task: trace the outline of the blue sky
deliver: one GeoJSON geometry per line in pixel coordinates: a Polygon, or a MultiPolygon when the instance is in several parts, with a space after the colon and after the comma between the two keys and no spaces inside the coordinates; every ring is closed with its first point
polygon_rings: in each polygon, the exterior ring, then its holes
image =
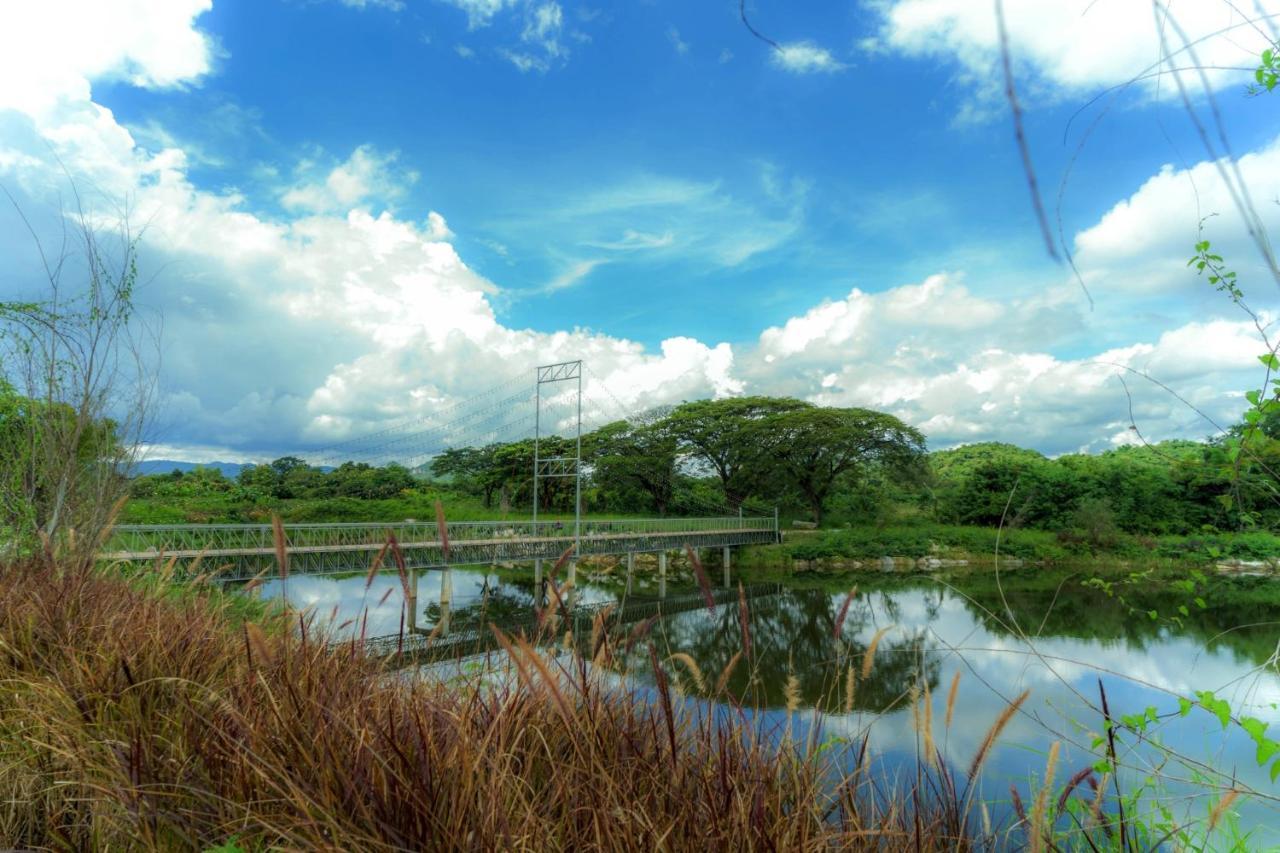
{"type": "MultiPolygon", "coordinates": [[[[1114,362],[1152,373],[1224,422],[1235,416],[1262,341],[1240,313],[1182,267],[1204,214],[1216,245],[1227,247],[1256,308],[1271,308],[1277,281],[1245,238],[1225,187],[1165,75],[1091,102],[1159,61],[1160,47],[1148,2],[1006,2],[1031,147],[1051,218],[1076,257],[1093,299],[1043,249],[1002,96],[990,4],[946,0],[746,4],[753,24],[781,47],[756,39],[740,21],[736,1],[576,3],[566,0],[122,0],[107,4],[61,0],[0,15],[0,181],[51,230],[68,174],[105,208],[125,197],[147,224],[143,257],[152,276],[139,299],[165,321],[165,354],[155,451],[198,458],[249,458],[340,440],[397,420],[423,416],[523,367],[560,358],[587,357],[606,394],[628,408],[736,392],[792,394],[823,403],[882,407],[924,428],[934,446],[986,439],[1014,440],[1055,453],[1132,441],[1114,362]]],[[[1274,99],[1244,97],[1245,69],[1272,34],[1269,2],[1252,21],[1225,2],[1174,9],[1190,39],[1230,28],[1197,44],[1197,54],[1264,222],[1275,223],[1280,160],[1274,99]]],[[[1204,436],[1212,426],[1150,386],[1136,400],[1144,432],[1155,437],[1204,436]]],[[[30,256],[7,210],[0,296],[35,293],[30,256]]],[[[1209,115],[1202,80],[1184,71],[1199,116],[1209,115]]]]}

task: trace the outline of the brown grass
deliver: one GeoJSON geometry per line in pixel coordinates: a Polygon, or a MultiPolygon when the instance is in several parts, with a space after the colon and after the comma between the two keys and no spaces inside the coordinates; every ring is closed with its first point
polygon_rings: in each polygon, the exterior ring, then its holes
{"type": "Polygon", "coordinates": [[[1222,817],[1234,802],[1241,795],[1238,790],[1232,789],[1222,796],[1211,812],[1208,823],[1208,831],[1212,832],[1218,824],[1222,817]]]}
{"type": "MultiPolygon", "coordinates": [[[[522,636],[499,636],[513,663],[513,678],[504,681],[407,679],[390,673],[357,642],[330,645],[296,612],[249,625],[231,617],[224,598],[207,591],[165,596],[103,571],[53,569],[41,561],[0,569],[0,826],[0,847],[55,849],[199,849],[235,838],[242,849],[715,850],[953,850],[973,847],[953,807],[871,786],[865,772],[832,779],[832,759],[778,748],[749,725],[697,714],[670,692],[665,671],[650,645],[658,702],[619,688],[581,655],[556,658],[522,636]]],[[[675,658],[698,682],[696,663],[675,658]]],[[[721,692],[737,657],[715,687],[721,692]]]]}
{"type": "Polygon", "coordinates": [[[875,655],[879,644],[884,636],[893,626],[886,626],[878,630],[873,636],[864,653],[861,676],[864,680],[869,678],[874,667],[875,655]]]}
{"type": "Polygon", "coordinates": [[[944,725],[946,729],[950,729],[952,725],[953,715],[961,677],[961,673],[958,669],[953,676],[949,690],[947,699],[944,725]]]}
{"type": "Polygon", "coordinates": [[[698,554],[691,546],[686,544],[685,548],[694,574],[701,593],[709,611],[714,612],[716,608],[716,603],[711,588],[710,582],[698,554]]]}
{"type": "Polygon", "coordinates": [[[1012,702],[1007,704],[990,727],[972,761],[967,775],[971,781],[977,776],[1003,730],[1030,695],[1030,691],[1026,690],[1012,702]]]}

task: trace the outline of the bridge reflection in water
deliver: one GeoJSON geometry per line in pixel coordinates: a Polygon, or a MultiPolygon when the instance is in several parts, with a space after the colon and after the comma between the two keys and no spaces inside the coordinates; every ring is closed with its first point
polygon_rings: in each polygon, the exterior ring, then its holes
{"type": "MultiPolygon", "coordinates": [[[[591,604],[554,610],[555,630],[549,630],[531,607],[522,617],[509,614],[488,619],[469,619],[460,627],[452,627],[451,602],[443,594],[430,629],[417,627],[415,617],[402,633],[383,636],[369,637],[364,640],[365,649],[375,655],[395,658],[404,665],[450,659],[495,650],[499,645],[492,629],[496,626],[508,635],[541,636],[547,642],[561,642],[570,631],[576,644],[590,639],[597,628],[597,616],[606,615],[604,628],[612,632],[654,617],[663,617],[708,608],[704,593],[682,593],[670,596],[625,598],[620,601],[598,601],[591,604]]],[[[710,593],[714,606],[735,606],[741,594],[748,601],[777,597],[785,590],[780,584],[768,583],[737,587],[711,589],[710,593]]],[[[416,600],[407,601],[410,615],[417,613],[416,600]]]]}

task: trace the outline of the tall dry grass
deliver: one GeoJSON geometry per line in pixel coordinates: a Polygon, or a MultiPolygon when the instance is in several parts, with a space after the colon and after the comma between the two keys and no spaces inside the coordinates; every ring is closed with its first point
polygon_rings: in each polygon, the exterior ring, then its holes
{"type": "MultiPolygon", "coordinates": [[[[553,655],[524,637],[500,637],[514,664],[510,680],[445,682],[396,676],[354,643],[332,646],[295,613],[263,625],[232,619],[222,598],[211,593],[167,597],[102,569],[65,569],[34,561],[0,569],[0,792],[0,847],[63,849],[197,849],[233,838],[245,849],[288,848],[363,850],[442,849],[955,850],[975,846],[951,776],[925,767],[915,790],[892,789],[869,773],[866,741],[856,744],[853,770],[842,770],[823,750],[778,748],[740,716],[700,714],[673,692],[669,670],[675,662],[699,685],[706,681],[694,661],[660,656],[645,635],[594,639],[590,652],[553,655]],[[656,690],[622,690],[609,667],[614,643],[648,643],[656,690]]],[[[751,647],[744,613],[744,652],[751,647]]]]}

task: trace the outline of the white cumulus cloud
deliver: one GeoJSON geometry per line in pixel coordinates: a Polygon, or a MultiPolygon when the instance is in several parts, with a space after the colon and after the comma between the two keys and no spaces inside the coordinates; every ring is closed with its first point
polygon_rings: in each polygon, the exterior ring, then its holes
{"type": "Polygon", "coordinates": [[[198,17],[211,8],[212,0],[124,0],[86,3],[75,0],[6,3],[0,21],[0,109],[15,109],[34,115],[46,113],[62,99],[82,100],[88,97],[90,79],[119,79],[144,88],[167,88],[194,81],[210,71],[216,54],[212,40],[194,26],[198,17]]]}
{"type": "Polygon", "coordinates": [[[313,212],[337,210],[342,212],[368,201],[378,201],[384,204],[401,196],[406,188],[417,181],[419,175],[414,170],[394,170],[398,157],[397,153],[382,154],[368,144],[355,149],[347,160],[335,166],[320,180],[313,182],[303,181],[286,188],[281,196],[281,203],[288,208],[313,212]]]}
{"type": "MultiPolygon", "coordinates": [[[[109,29],[93,55],[57,59],[61,29],[32,27],[22,48],[36,60],[35,89],[0,88],[0,177],[41,226],[57,233],[56,195],[66,167],[108,202],[129,196],[137,221],[147,223],[142,262],[157,277],[139,290],[139,301],[164,313],[167,444],[245,453],[326,443],[434,412],[535,364],[583,357],[591,367],[595,420],[616,417],[620,408],[750,392],[796,395],[820,402],[884,408],[923,428],[935,445],[994,437],[1055,451],[1127,441],[1129,402],[1114,365],[1128,366],[1135,418],[1152,435],[1202,436],[1211,429],[1183,404],[1140,378],[1146,371],[1216,418],[1232,420],[1255,373],[1258,340],[1250,323],[1211,315],[1150,326],[1120,346],[1077,346],[1069,356],[1055,351],[1061,327],[1094,322],[1081,305],[1054,294],[999,300],[977,291],[976,272],[942,274],[872,293],[849,282],[846,294],[763,326],[757,338],[737,344],[672,335],[652,349],[599,331],[571,327],[537,331],[506,326],[492,307],[499,287],[467,265],[441,213],[390,211],[386,206],[412,172],[374,146],[359,146],[340,162],[305,166],[281,193],[285,212],[263,213],[234,191],[204,189],[193,180],[188,153],[161,133],[145,148],[91,94],[92,82],[110,77],[149,87],[193,84],[212,69],[211,40],[197,28],[202,3],[156,0],[146,24],[149,41],[109,29]]],[[[769,173],[771,193],[753,209],[717,183],[649,177],[584,193],[544,215],[610,259],[681,251],[729,269],[789,238],[803,219],[804,186],[781,184],[769,173]],[[706,227],[709,221],[731,224],[733,241],[706,227]]],[[[1181,174],[1162,171],[1076,239],[1078,259],[1087,277],[1133,276],[1182,245],[1187,215],[1181,174]]],[[[1258,192],[1272,193],[1280,165],[1272,145],[1241,160],[1258,192]]],[[[0,252],[2,296],[25,295],[27,254],[0,252]]],[[[1211,163],[1192,167],[1204,206],[1217,206],[1211,163]]],[[[8,38],[27,13],[27,5],[0,10],[0,39],[8,38]]],[[[550,38],[560,23],[550,10],[530,30],[536,38],[550,38]]]]}
{"type": "Polygon", "coordinates": [[[841,70],[845,67],[829,50],[810,41],[799,41],[780,45],[772,54],[772,60],[775,65],[794,73],[829,73],[841,70]]]}
{"type": "MultiPolygon", "coordinates": [[[[1165,10],[1175,24],[1164,24],[1164,36],[1176,68],[1196,66],[1177,29],[1194,45],[1194,56],[1216,88],[1250,77],[1241,67],[1251,69],[1271,39],[1272,25],[1264,18],[1280,12],[1277,0],[1237,3],[1202,0],[1185,3],[1153,3],[1136,0],[1004,0],[1004,10],[1011,51],[1020,66],[1029,67],[1038,79],[1069,93],[1129,82],[1159,69],[1162,53],[1160,29],[1153,8],[1165,10]]],[[[881,32],[874,45],[918,57],[942,57],[955,61],[977,85],[986,87],[998,77],[998,33],[993,3],[964,0],[891,0],[877,6],[882,16],[881,32]]],[[[1174,83],[1167,79],[1161,84],[1166,92],[1174,92],[1174,83]]],[[[1143,85],[1153,86],[1157,78],[1150,75],[1143,85]]]]}
{"type": "MultiPolygon", "coordinates": [[[[1184,169],[1165,166],[1130,195],[1113,206],[1096,224],[1080,232],[1074,239],[1077,264],[1084,269],[1087,285],[1150,294],[1199,288],[1207,292],[1208,284],[1185,264],[1202,235],[1238,274],[1248,297],[1268,299],[1277,284],[1264,257],[1247,234],[1244,220],[1217,163],[1202,162],[1184,169]]],[[[1280,137],[1263,148],[1240,157],[1237,165],[1262,228],[1273,234],[1280,228],[1280,167],[1280,137]]]]}

